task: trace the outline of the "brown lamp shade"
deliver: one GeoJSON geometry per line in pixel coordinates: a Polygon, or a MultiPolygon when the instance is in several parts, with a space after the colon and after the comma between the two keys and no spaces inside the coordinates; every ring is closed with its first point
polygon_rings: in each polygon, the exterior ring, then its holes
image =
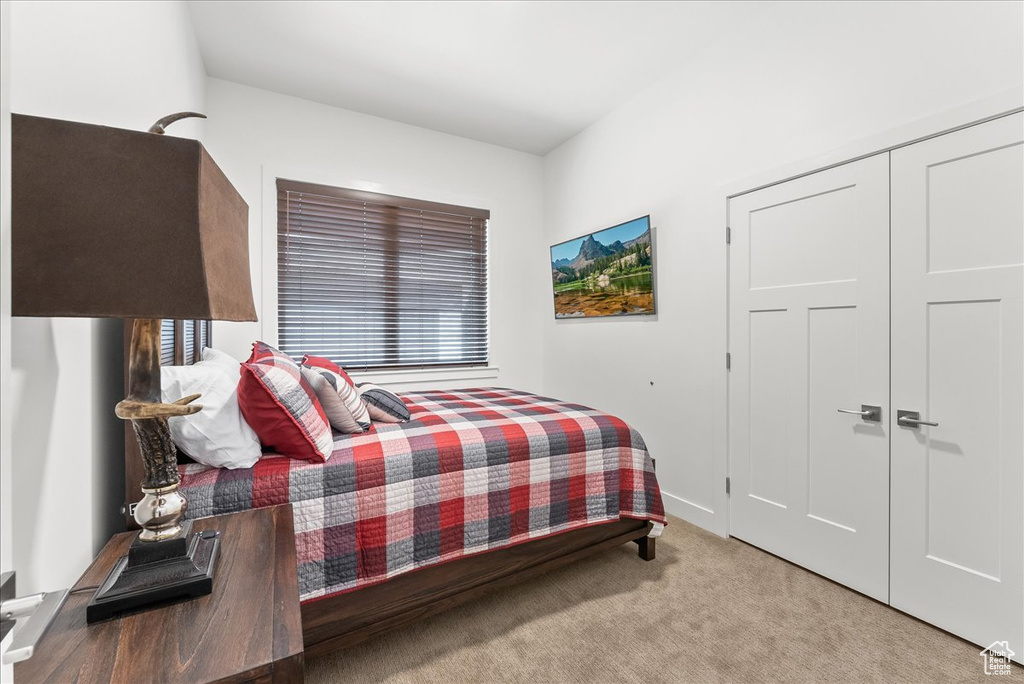
{"type": "Polygon", "coordinates": [[[12,314],[18,316],[157,318],[256,321],[249,267],[247,205],[199,141],[154,134],[15,114],[12,118],[12,314]]]}

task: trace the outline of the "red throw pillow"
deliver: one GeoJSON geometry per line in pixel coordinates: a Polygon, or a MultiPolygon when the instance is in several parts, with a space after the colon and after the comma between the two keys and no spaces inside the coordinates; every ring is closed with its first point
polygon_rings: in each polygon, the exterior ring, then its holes
{"type": "Polygon", "coordinates": [[[339,375],[354,389],[356,386],[344,369],[326,357],[321,357],[308,355],[304,355],[301,364],[308,367],[323,368],[339,375]]]}
{"type": "Polygon", "coordinates": [[[249,360],[241,365],[241,378],[237,390],[240,409],[246,420],[256,433],[263,446],[273,448],[280,454],[298,459],[323,462],[329,458],[333,450],[333,437],[328,420],[314,390],[302,377],[298,365],[288,356],[267,344],[258,341],[253,344],[253,350],[249,360]]]}

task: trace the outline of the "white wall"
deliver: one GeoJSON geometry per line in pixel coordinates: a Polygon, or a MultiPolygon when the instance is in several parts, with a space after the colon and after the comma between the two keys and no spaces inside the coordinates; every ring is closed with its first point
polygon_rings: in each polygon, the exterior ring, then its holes
{"type": "Polygon", "coordinates": [[[725,331],[726,271],[724,184],[820,154],[852,142],[1022,84],[1022,3],[784,3],[702,52],[697,60],[647,89],[545,157],[545,233],[547,245],[650,212],[656,229],[657,318],[557,322],[548,314],[543,328],[546,393],[591,404],[622,416],[641,430],[655,458],[670,511],[724,534],[724,458],[714,459],[714,453],[724,454],[725,331]]]}
{"type": "MultiPolygon", "coordinates": [[[[113,406],[123,395],[121,321],[14,318],[12,324],[11,420],[13,445],[11,453],[13,550],[20,593],[69,587],[112,533],[124,529],[119,509],[123,495],[123,426],[113,415],[113,406]]],[[[76,2],[42,3],[18,1],[11,8],[10,72],[11,108],[14,112],[143,130],[168,112],[204,108],[205,72],[185,5],[179,2],[76,2]]],[[[196,122],[182,122],[170,129],[172,134],[196,138],[202,129],[196,122]]],[[[3,282],[4,297],[9,296],[10,282],[3,282]]]]}
{"type": "MultiPolygon", "coordinates": [[[[10,176],[10,157],[11,151],[9,86],[10,64],[10,3],[5,0],[0,5],[0,572],[13,570],[12,507],[10,411],[11,344],[10,289],[10,184],[7,180],[10,176]]],[[[10,682],[13,678],[13,665],[2,665],[0,669],[0,682],[10,682]]],[[[8,634],[0,645],[0,653],[5,652],[13,638],[13,632],[8,634]]]]}
{"type": "MultiPolygon", "coordinates": [[[[3,180],[0,184],[0,570],[7,571],[13,569],[11,561],[11,529],[10,513],[11,509],[10,454],[11,437],[10,432],[10,384],[11,358],[10,354],[11,328],[10,307],[11,303],[10,284],[10,195],[11,189],[9,181],[3,180]]],[[[9,99],[10,49],[10,2],[4,1],[0,7],[0,179],[10,178],[10,103],[9,99]]]]}
{"type": "Polygon", "coordinates": [[[547,310],[543,306],[548,264],[536,248],[542,241],[542,160],[536,156],[211,78],[208,83],[205,146],[249,204],[251,267],[259,323],[214,323],[214,346],[245,360],[255,338],[276,344],[276,201],[274,178],[281,177],[490,209],[490,362],[500,369],[496,376],[468,379],[428,379],[398,384],[397,388],[502,385],[538,391],[542,387],[540,330],[547,310]]]}

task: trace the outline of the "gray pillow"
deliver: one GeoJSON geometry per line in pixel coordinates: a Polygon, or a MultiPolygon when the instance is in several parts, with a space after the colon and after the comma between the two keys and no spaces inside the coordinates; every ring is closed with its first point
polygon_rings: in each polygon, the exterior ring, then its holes
{"type": "Polygon", "coordinates": [[[370,383],[362,383],[357,386],[358,393],[368,409],[371,419],[375,421],[393,423],[404,422],[410,419],[410,412],[401,399],[395,394],[385,389],[370,383]]]}

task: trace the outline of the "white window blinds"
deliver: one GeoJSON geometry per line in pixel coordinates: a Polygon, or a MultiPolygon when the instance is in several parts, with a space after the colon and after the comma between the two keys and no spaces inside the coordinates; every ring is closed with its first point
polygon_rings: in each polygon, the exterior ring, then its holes
{"type": "Polygon", "coordinates": [[[176,343],[176,332],[175,321],[171,319],[163,319],[161,322],[161,365],[166,366],[175,365],[176,343]]]}
{"type": "Polygon", "coordinates": [[[488,360],[487,299],[487,226],[489,211],[278,179],[278,340],[281,350],[296,358],[304,354],[324,356],[349,369],[394,369],[486,365],[488,360]]]}
{"type": "Polygon", "coordinates": [[[200,320],[183,320],[162,319],[161,324],[161,366],[191,364],[202,360],[202,349],[211,345],[212,322],[200,320]]]}

